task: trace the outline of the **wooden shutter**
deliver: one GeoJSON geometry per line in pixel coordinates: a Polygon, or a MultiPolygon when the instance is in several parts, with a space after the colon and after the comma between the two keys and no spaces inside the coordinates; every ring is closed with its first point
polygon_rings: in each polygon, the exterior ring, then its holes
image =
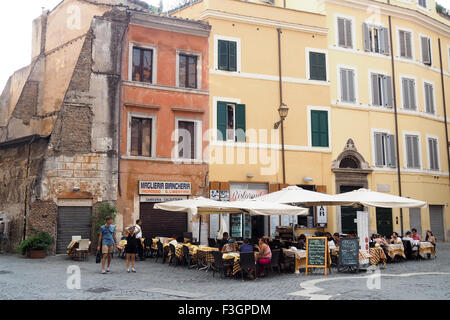
{"type": "Polygon", "coordinates": [[[393,135],[387,135],[386,139],[387,143],[387,162],[388,166],[395,168],[396,166],[397,161],[396,152],[396,147],[395,136],[393,135]]]}
{"type": "Polygon", "coordinates": [[[409,80],[409,94],[410,108],[414,110],[416,110],[416,105],[415,88],[415,81],[413,80],[409,80]]]}
{"type": "Polygon", "coordinates": [[[389,30],[386,28],[381,28],[380,31],[381,38],[380,43],[382,43],[382,47],[383,49],[381,53],[386,54],[390,54],[390,45],[389,34],[389,30]]]}
{"type": "Polygon", "coordinates": [[[337,19],[338,23],[338,42],[339,46],[344,47],[346,46],[345,35],[345,21],[343,18],[339,18],[337,19]]]}
{"type": "Polygon", "coordinates": [[[384,102],[384,106],[389,107],[393,107],[393,90],[392,77],[388,76],[385,76],[383,79],[384,88],[385,98],[384,102]]]}
{"type": "Polygon", "coordinates": [[[227,132],[227,104],[224,102],[218,102],[217,109],[217,140],[222,141],[226,141],[227,139],[226,130],[227,132]]]}
{"type": "Polygon", "coordinates": [[[229,44],[229,71],[237,71],[237,43],[233,41],[230,41],[229,44]]]}
{"type": "Polygon", "coordinates": [[[310,79],[313,80],[318,80],[325,81],[327,80],[326,73],[326,63],[325,54],[321,53],[314,52],[310,52],[310,79]]]}
{"type": "Polygon", "coordinates": [[[412,58],[411,35],[409,32],[406,32],[405,34],[405,38],[406,56],[408,58],[412,58]]]}
{"type": "Polygon", "coordinates": [[[341,101],[349,102],[348,91],[348,85],[347,74],[347,70],[343,69],[340,70],[341,84],[341,101]]]}
{"type": "Polygon", "coordinates": [[[237,104],[235,110],[235,116],[236,120],[235,127],[236,141],[239,142],[245,142],[246,140],[246,133],[245,135],[246,129],[246,109],[244,104],[237,104]]]}
{"type": "Polygon", "coordinates": [[[372,89],[372,104],[376,106],[380,106],[381,105],[380,96],[379,92],[380,92],[379,82],[378,80],[379,76],[377,74],[373,74],[371,75],[372,89]]]}
{"type": "Polygon", "coordinates": [[[420,162],[419,144],[418,137],[414,136],[412,140],[413,140],[413,145],[414,167],[416,168],[420,168],[421,165],[420,162]]]}
{"type": "Polygon", "coordinates": [[[368,24],[364,23],[363,24],[363,34],[364,50],[367,51],[371,51],[371,46],[370,44],[371,40],[370,35],[369,28],[368,24]]]}
{"type": "Polygon", "coordinates": [[[422,62],[425,64],[431,65],[430,45],[430,41],[429,38],[425,37],[421,37],[421,42],[422,58],[422,62]]]}
{"type": "Polygon", "coordinates": [[[329,147],[328,128],[328,111],[323,111],[311,110],[311,123],[312,145],[314,147],[329,147]]]}
{"type": "Polygon", "coordinates": [[[229,42],[224,40],[218,40],[218,66],[220,70],[229,70],[229,42]]]}
{"type": "Polygon", "coordinates": [[[374,134],[375,152],[375,165],[378,166],[383,166],[383,153],[382,134],[380,133],[376,133],[374,134]]]}
{"type": "Polygon", "coordinates": [[[345,25],[346,41],[346,47],[351,48],[353,47],[352,38],[352,24],[351,20],[346,19],[345,21],[345,25]]]}
{"type": "Polygon", "coordinates": [[[348,76],[347,78],[348,80],[349,98],[350,102],[356,102],[355,85],[354,87],[355,81],[355,75],[353,70],[347,70],[348,76]]]}
{"type": "Polygon", "coordinates": [[[400,56],[402,57],[406,57],[406,50],[405,37],[405,33],[404,31],[400,31],[399,33],[400,45],[400,56]]]}
{"type": "Polygon", "coordinates": [[[405,141],[406,139],[406,143],[407,161],[407,166],[408,168],[412,168],[413,166],[413,152],[412,141],[412,137],[410,136],[406,136],[405,141]]]}
{"type": "Polygon", "coordinates": [[[426,108],[426,112],[434,114],[435,110],[434,109],[434,96],[433,87],[431,84],[425,83],[424,88],[425,94],[426,108]]]}

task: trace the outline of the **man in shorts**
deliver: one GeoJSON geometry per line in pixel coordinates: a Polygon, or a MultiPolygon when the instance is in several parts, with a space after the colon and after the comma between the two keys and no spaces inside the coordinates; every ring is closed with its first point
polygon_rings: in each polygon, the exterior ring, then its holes
{"type": "Polygon", "coordinates": [[[100,251],[100,247],[101,245],[103,255],[102,260],[102,274],[105,274],[110,271],[110,266],[113,252],[114,248],[117,244],[115,233],[115,227],[113,224],[112,226],[113,220],[111,217],[106,217],[106,224],[101,227],[100,232],[98,243],[97,251],[100,251]],[[108,264],[105,272],[105,265],[106,259],[108,259],[108,264]]]}

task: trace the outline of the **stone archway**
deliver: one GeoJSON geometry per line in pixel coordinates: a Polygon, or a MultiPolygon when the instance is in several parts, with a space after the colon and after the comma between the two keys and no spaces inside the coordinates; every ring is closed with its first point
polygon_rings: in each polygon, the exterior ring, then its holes
{"type": "MultiPolygon", "coordinates": [[[[335,175],[336,193],[341,193],[341,189],[344,192],[351,190],[353,188],[368,188],[368,175],[373,171],[368,163],[358,151],[353,140],[349,138],[344,149],[332,163],[332,171],[335,175]]],[[[342,232],[342,224],[341,209],[339,206],[336,211],[337,215],[337,224],[339,232],[342,232]]]]}

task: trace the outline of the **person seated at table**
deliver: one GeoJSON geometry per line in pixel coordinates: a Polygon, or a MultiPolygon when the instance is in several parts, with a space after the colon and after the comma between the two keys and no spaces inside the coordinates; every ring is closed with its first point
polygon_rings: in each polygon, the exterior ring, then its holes
{"type": "Polygon", "coordinates": [[[340,242],[340,237],[339,232],[338,234],[337,232],[333,234],[333,241],[334,241],[336,246],[339,246],[340,242]]]}
{"type": "Polygon", "coordinates": [[[228,243],[225,244],[222,249],[222,253],[227,253],[236,252],[236,244],[234,240],[229,238],[228,243]]]}
{"type": "Polygon", "coordinates": [[[267,243],[267,239],[260,238],[259,243],[256,247],[258,248],[259,254],[258,263],[260,267],[259,270],[260,277],[264,277],[264,265],[267,265],[271,263],[272,255],[271,249],[270,248],[267,243]]]}
{"type": "Polygon", "coordinates": [[[244,239],[244,243],[240,246],[239,251],[242,253],[252,253],[253,251],[253,247],[250,243],[249,239],[244,239]]]}
{"type": "Polygon", "coordinates": [[[412,233],[409,231],[408,230],[403,238],[403,240],[405,240],[410,241],[411,245],[411,247],[414,247],[416,243],[415,244],[415,240],[412,237],[412,233]]]}
{"type": "Polygon", "coordinates": [[[381,235],[377,234],[373,234],[372,237],[373,241],[381,246],[383,246],[387,245],[387,242],[381,235]]]}
{"type": "Polygon", "coordinates": [[[394,232],[392,235],[390,240],[389,243],[394,244],[402,244],[402,240],[399,236],[397,232],[394,232]]]}
{"type": "Polygon", "coordinates": [[[172,241],[169,242],[169,244],[173,244],[175,247],[178,243],[177,239],[179,239],[175,236],[174,236],[172,241]]]}
{"type": "Polygon", "coordinates": [[[220,250],[227,244],[229,239],[230,239],[228,232],[224,232],[222,238],[223,239],[218,239],[217,241],[218,247],[219,245],[220,250]]]}
{"type": "Polygon", "coordinates": [[[306,250],[306,236],[303,234],[301,234],[298,239],[297,249],[304,250],[306,250]]]}
{"type": "Polygon", "coordinates": [[[412,238],[415,240],[417,240],[421,241],[422,240],[421,236],[417,233],[417,229],[413,228],[412,229],[412,238]]]}
{"type": "Polygon", "coordinates": [[[431,230],[428,230],[426,233],[425,241],[428,242],[432,243],[435,248],[436,246],[436,239],[433,234],[431,230]]]}

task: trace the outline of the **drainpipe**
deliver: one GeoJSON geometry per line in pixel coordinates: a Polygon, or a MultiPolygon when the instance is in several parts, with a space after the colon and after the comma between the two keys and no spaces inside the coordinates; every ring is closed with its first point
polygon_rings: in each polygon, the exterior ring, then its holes
{"type": "Polygon", "coordinates": [[[22,240],[26,240],[27,217],[27,213],[28,197],[28,185],[29,171],[30,163],[31,151],[31,147],[34,142],[36,137],[34,135],[32,139],[29,143],[28,146],[28,152],[26,170],[26,175],[25,179],[26,183],[25,195],[24,208],[24,218],[23,231],[23,235],[22,240]]]}
{"type": "MultiPolygon", "coordinates": [[[[389,32],[391,47],[390,51],[391,53],[392,78],[393,86],[393,100],[394,108],[395,122],[396,144],[396,148],[397,158],[396,156],[397,164],[397,174],[398,182],[399,196],[402,196],[402,189],[401,176],[400,163],[399,140],[398,118],[397,105],[396,92],[395,67],[393,47],[392,25],[391,16],[389,16],[389,32]]],[[[403,236],[404,229],[403,222],[403,210],[404,209],[400,208],[401,235],[403,236]]]]}
{"type": "Polygon", "coordinates": [[[450,149],[450,144],[448,130],[447,116],[446,107],[445,86],[444,79],[444,74],[442,60],[441,40],[438,38],[439,55],[440,61],[441,80],[442,92],[443,100],[444,120],[445,129],[446,141],[446,147],[448,163],[449,173],[449,185],[450,183],[450,152],[449,147],[450,149]]]}
{"type": "MultiPolygon", "coordinates": [[[[281,47],[281,34],[282,32],[281,28],[277,28],[278,38],[278,47],[279,79],[279,86],[280,102],[280,106],[284,105],[283,104],[283,99],[282,78],[282,68],[281,47]]],[[[282,154],[282,164],[283,180],[283,184],[286,184],[285,160],[285,152],[284,131],[284,119],[281,119],[281,132],[282,154]]],[[[279,216],[279,224],[281,227],[281,216],[279,216]]]]}

